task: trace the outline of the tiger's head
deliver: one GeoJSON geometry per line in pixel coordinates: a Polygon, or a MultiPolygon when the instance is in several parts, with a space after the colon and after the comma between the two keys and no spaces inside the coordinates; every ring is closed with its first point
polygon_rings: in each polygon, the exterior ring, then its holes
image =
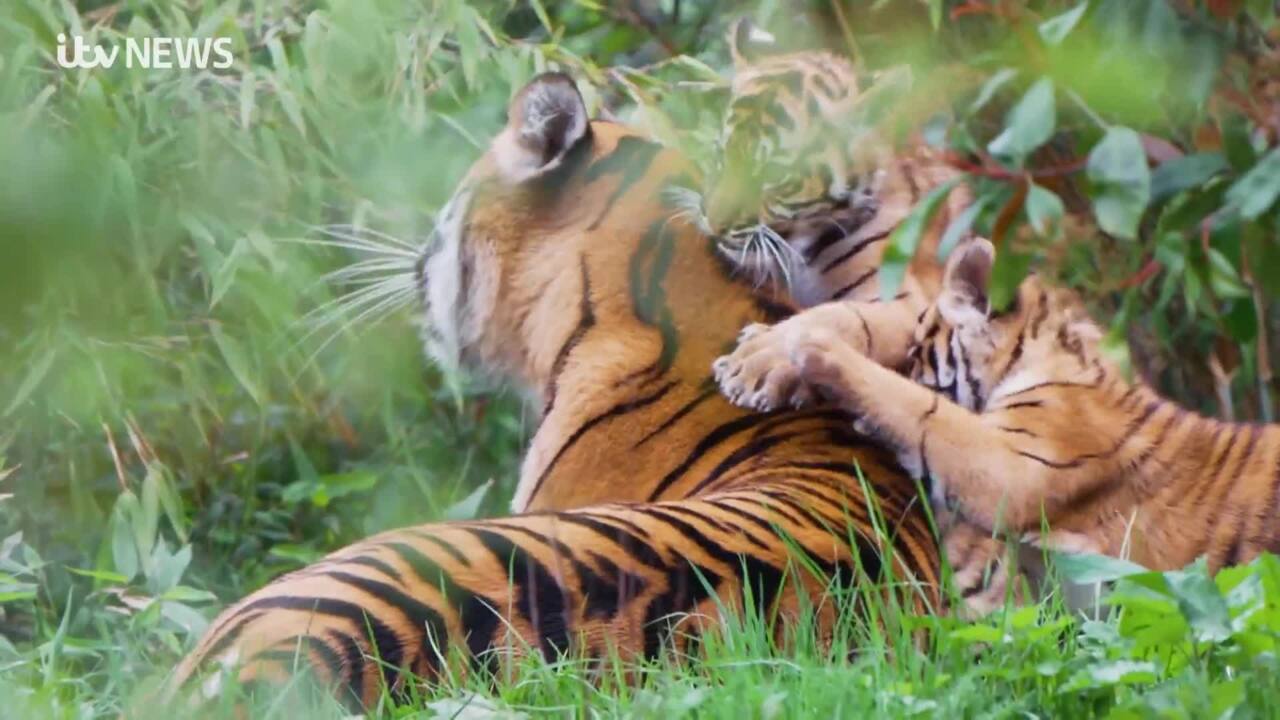
{"type": "Polygon", "coordinates": [[[860,97],[855,67],[849,60],[824,50],[783,51],[770,35],[743,20],[730,32],[730,50],[735,68],[716,150],[700,189],[684,193],[678,201],[704,232],[716,238],[721,251],[753,273],[755,281],[792,280],[792,271],[875,216],[877,200],[870,175],[860,178],[856,150],[873,145],[859,142],[854,120],[860,97]]]}
{"type": "Polygon", "coordinates": [[[990,241],[977,237],[956,248],[946,262],[940,293],[934,303],[921,314],[908,357],[911,378],[973,411],[980,412],[995,392],[1004,394],[1047,382],[1062,382],[1100,371],[1104,362],[1101,346],[1102,332],[1089,317],[1082,299],[1071,290],[1049,286],[1035,274],[1022,281],[1008,307],[1000,312],[991,310],[989,288],[996,253],[990,241]]]}
{"type": "MultiPolygon", "coordinates": [[[[682,155],[619,123],[588,119],[581,96],[568,76],[552,72],[535,78],[510,102],[507,124],[465,176],[439,216],[417,264],[416,289],[424,304],[424,343],[438,365],[501,381],[519,390],[539,420],[523,462],[512,505],[518,510],[561,509],[603,500],[641,500],[686,491],[679,458],[700,456],[694,445],[709,433],[750,413],[725,401],[711,383],[711,366],[747,323],[777,321],[795,309],[787,297],[750,286],[736,266],[717,251],[714,240],[674,215],[666,189],[689,181],[693,169],[682,155]],[[620,447],[628,453],[625,464],[611,460],[620,447]]],[[[805,445],[801,451],[811,458],[819,450],[805,445]]]]}
{"type": "Polygon", "coordinates": [[[689,363],[689,373],[704,379],[712,360],[754,314],[753,295],[694,227],[673,217],[664,192],[673,184],[689,182],[693,170],[682,157],[620,124],[590,119],[573,80],[562,73],[546,73],[535,78],[510,100],[507,124],[469,171],[441,212],[417,263],[416,286],[425,305],[424,338],[428,353],[444,368],[464,368],[483,377],[500,378],[527,390],[535,403],[549,404],[557,377],[581,342],[612,343],[612,349],[591,362],[652,361],[665,372],[674,363],[689,363]]]}

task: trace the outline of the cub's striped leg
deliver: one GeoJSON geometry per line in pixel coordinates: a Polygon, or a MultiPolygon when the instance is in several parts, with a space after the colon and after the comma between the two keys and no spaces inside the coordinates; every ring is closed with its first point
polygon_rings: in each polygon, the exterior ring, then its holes
{"type": "Polygon", "coordinates": [[[216,695],[229,667],[241,682],[284,680],[296,663],[307,666],[354,706],[372,704],[386,686],[398,693],[416,679],[431,682],[450,672],[501,671],[516,657],[534,651],[551,660],[564,653],[589,657],[651,657],[718,623],[722,610],[741,611],[745,593],[771,619],[797,612],[806,601],[818,608],[819,625],[829,629],[837,611],[822,597],[828,582],[803,568],[845,578],[880,577],[892,566],[895,578],[919,580],[926,590],[912,599],[920,607],[936,603],[933,541],[919,511],[897,516],[892,544],[900,553],[886,559],[863,506],[845,501],[839,481],[816,472],[800,471],[794,480],[717,492],[697,499],[649,504],[599,506],[582,510],[463,523],[428,525],[388,532],[339,550],[313,565],[276,580],[222,613],[177,671],[173,688],[191,683],[194,674],[206,674],[201,693],[216,695]]]}

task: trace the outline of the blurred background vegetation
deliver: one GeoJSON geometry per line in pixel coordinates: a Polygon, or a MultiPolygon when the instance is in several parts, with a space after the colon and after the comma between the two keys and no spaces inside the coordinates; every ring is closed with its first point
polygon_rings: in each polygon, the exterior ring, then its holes
{"type": "MultiPolygon", "coordinates": [[[[794,47],[828,47],[854,56],[867,84],[888,83],[892,99],[879,119],[891,139],[919,137],[945,150],[979,199],[951,235],[971,227],[1002,246],[999,282],[1007,290],[1031,267],[1082,289],[1113,328],[1114,347],[1166,393],[1208,415],[1271,421],[1278,393],[1272,368],[1280,327],[1280,150],[1280,39],[1272,0],[859,0],[463,2],[459,0],[8,0],[0,8],[0,511],[0,668],[95,688],[142,668],[173,663],[217,606],[342,544],[381,529],[419,521],[502,512],[514,486],[519,449],[529,427],[514,399],[451,383],[422,359],[412,309],[333,302],[356,287],[329,274],[366,256],[356,249],[318,244],[327,236],[374,231],[410,242],[422,237],[459,177],[502,123],[509,94],[537,71],[558,65],[576,75],[593,112],[630,121],[702,158],[713,145],[729,65],[723,35],[731,20],[747,14],[794,47]],[[148,36],[232,37],[236,61],[230,70],[61,69],[53,62],[59,32],[105,46],[148,36]]],[[[914,238],[903,233],[894,252],[905,257],[914,238]]]]}

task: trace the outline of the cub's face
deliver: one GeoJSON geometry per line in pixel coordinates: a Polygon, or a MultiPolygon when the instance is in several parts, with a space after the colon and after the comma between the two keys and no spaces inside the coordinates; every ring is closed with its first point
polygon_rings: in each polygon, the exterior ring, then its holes
{"type": "Polygon", "coordinates": [[[853,166],[851,122],[859,95],[855,70],[849,61],[823,51],[778,54],[771,37],[744,22],[737,25],[730,38],[735,73],[716,152],[701,189],[679,198],[687,214],[695,219],[703,231],[717,238],[723,253],[749,267],[754,259],[766,275],[805,262],[802,256],[840,240],[876,213],[870,186],[859,186],[853,166]]]}
{"type": "Polygon", "coordinates": [[[988,298],[994,250],[990,242],[980,238],[969,241],[954,250],[945,267],[942,288],[937,300],[920,316],[908,357],[910,378],[975,412],[981,412],[997,387],[1007,391],[1073,375],[1101,363],[1101,333],[1088,317],[1080,299],[1068,290],[1048,288],[1036,275],[1022,281],[1009,308],[992,313],[988,298]]]}

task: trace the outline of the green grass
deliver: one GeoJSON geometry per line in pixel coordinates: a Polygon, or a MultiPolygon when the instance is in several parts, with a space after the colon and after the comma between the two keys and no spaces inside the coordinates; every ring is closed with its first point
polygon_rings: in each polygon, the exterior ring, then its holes
{"type": "MultiPolygon", "coordinates": [[[[410,308],[354,320],[359,311],[312,312],[354,288],[325,278],[363,255],[315,243],[317,226],[355,224],[408,240],[419,238],[483,143],[501,126],[508,93],[551,61],[574,69],[592,103],[671,140],[706,149],[722,97],[679,82],[706,80],[725,64],[722,3],[684,2],[681,15],[647,27],[609,4],[372,0],[99,1],[9,0],[0,7],[0,675],[0,714],[10,717],[112,717],[129,708],[146,712],[145,695],[190,647],[215,610],[275,576],[376,530],[429,520],[501,513],[511,494],[526,426],[514,399],[452,382],[423,361],[410,308]],[[229,72],[62,70],[53,64],[56,34],[70,30],[102,45],[132,37],[210,34],[234,38],[236,63],[229,72]]],[[[976,625],[929,619],[931,646],[916,653],[905,636],[869,637],[865,627],[847,627],[832,647],[773,648],[764,629],[748,622],[710,641],[698,662],[595,671],[574,662],[532,664],[511,682],[447,684],[411,707],[380,708],[377,716],[452,715],[442,704],[471,691],[498,707],[531,714],[748,717],[1066,715],[1205,717],[1236,707],[1240,716],[1273,714],[1278,570],[1271,559],[1219,579],[1220,593],[1198,573],[1128,580],[1109,621],[1085,622],[1051,603],[976,625]],[[615,681],[625,669],[640,676],[636,686],[615,681]]],[[[1155,241],[1072,245],[1065,276],[1089,277],[1126,322],[1156,294],[1171,305],[1144,326],[1180,397],[1200,404],[1211,395],[1170,349],[1230,339],[1244,356],[1227,395],[1268,398],[1248,324],[1274,322],[1274,294],[1249,311],[1229,253],[1194,301],[1149,286],[1115,294],[1116,280],[1140,267],[1155,241]]],[[[882,64],[914,58],[927,67],[958,46],[970,73],[989,74],[1007,60],[1008,32],[984,27],[935,43],[919,0],[894,0],[878,24],[853,17],[858,44],[882,64]]],[[[292,717],[309,705],[338,717],[334,704],[302,694],[254,699],[263,716],[292,717]]],[[[1106,107],[1122,118],[1166,118],[1155,85],[1135,111],[1107,90],[1106,107]]],[[[758,16],[786,17],[781,3],[762,2],[758,16]]],[[[1175,266],[1192,277],[1204,257],[1175,266]]]]}

